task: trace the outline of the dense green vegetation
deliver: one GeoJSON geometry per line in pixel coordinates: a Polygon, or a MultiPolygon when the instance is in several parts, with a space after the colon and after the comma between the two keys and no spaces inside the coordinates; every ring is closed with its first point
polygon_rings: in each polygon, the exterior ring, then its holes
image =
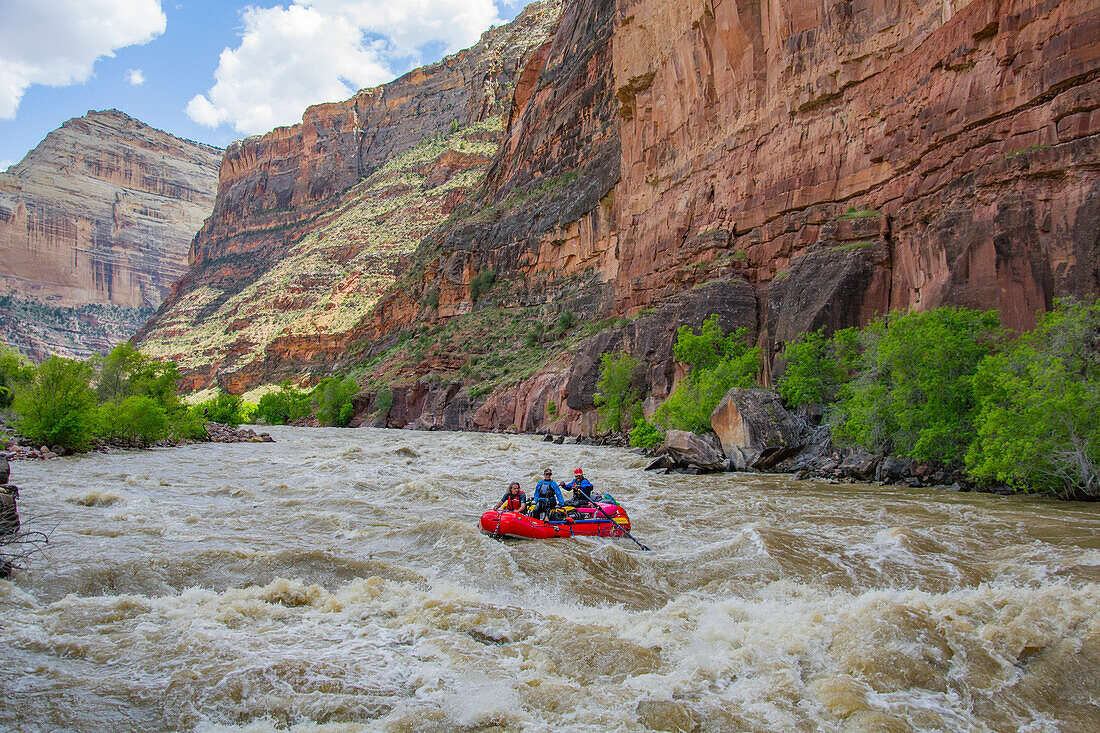
{"type": "Polygon", "coordinates": [[[601,430],[612,431],[629,430],[632,426],[641,397],[634,385],[639,367],[639,360],[623,352],[604,353],[600,358],[601,369],[594,397],[594,401],[599,413],[599,426],[601,430]]]}
{"type": "Polygon", "coordinates": [[[13,396],[11,408],[16,415],[14,424],[18,432],[35,443],[75,451],[88,450],[97,439],[122,441],[139,445],[148,445],[162,439],[201,438],[206,434],[201,413],[183,403],[177,392],[179,375],[174,363],[162,364],[146,357],[128,344],[122,344],[104,356],[83,362],[54,356],[37,367],[22,364],[8,352],[0,358],[0,377],[13,396]]]}
{"type": "Polygon", "coordinates": [[[749,347],[746,343],[747,329],[742,328],[724,335],[716,316],[710,316],[698,332],[687,325],[678,329],[674,353],[677,360],[691,366],[689,375],[678,383],[668,398],[657,410],[653,422],[667,429],[686,430],[701,433],[710,431],[710,416],[728,390],[735,387],[747,388],[755,386],[760,357],[758,347],[749,347]]]}
{"type": "Polygon", "coordinates": [[[317,385],[312,394],[315,415],[320,423],[327,426],[346,427],[350,422],[354,411],[352,400],[359,388],[355,381],[349,378],[329,377],[324,379],[317,385]]]}
{"type": "Polygon", "coordinates": [[[858,445],[880,455],[894,454],[964,470],[977,482],[1003,482],[1019,489],[1100,495],[1100,305],[1065,301],[1040,320],[1036,330],[1009,341],[994,313],[951,308],[879,318],[861,331],[847,329],[826,340],[821,333],[809,334],[786,346],[786,370],[778,385],[780,393],[792,407],[817,402],[827,404],[834,437],[840,444],[858,445]]]}
{"type": "Polygon", "coordinates": [[[278,391],[267,393],[259,399],[255,415],[259,419],[271,425],[287,424],[309,416],[312,411],[311,406],[310,393],[294,389],[289,382],[284,382],[278,391]]]}

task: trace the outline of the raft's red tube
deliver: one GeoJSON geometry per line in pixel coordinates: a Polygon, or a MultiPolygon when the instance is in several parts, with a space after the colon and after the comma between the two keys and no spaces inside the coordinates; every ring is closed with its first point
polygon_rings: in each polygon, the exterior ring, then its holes
{"type": "Polygon", "coordinates": [[[546,539],[558,537],[583,536],[623,536],[623,530],[630,531],[630,522],[625,510],[620,506],[612,504],[601,504],[604,514],[594,508],[579,508],[581,518],[569,521],[554,522],[539,520],[517,512],[489,510],[483,513],[480,519],[480,529],[490,535],[535,539],[546,539]]]}

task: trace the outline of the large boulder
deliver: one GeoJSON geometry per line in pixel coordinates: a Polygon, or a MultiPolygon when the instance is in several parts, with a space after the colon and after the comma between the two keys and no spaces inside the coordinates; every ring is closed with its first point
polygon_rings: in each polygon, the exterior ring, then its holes
{"type": "Polygon", "coordinates": [[[670,430],[666,433],[665,450],[668,456],[678,465],[689,467],[693,466],[708,471],[719,471],[728,469],[729,464],[713,436],[701,436],[688,431],[670,430]]]}
{"type": "Polygon", "coordinates": [[[764,470],[797,453],[805,445],[806,433],[803,421],[785,409],[778,394],[769,390],[733,388],[727,393],[711,415],[711,424],[721,443],[722,450],[738,470],[750,468],[764,470]]]}

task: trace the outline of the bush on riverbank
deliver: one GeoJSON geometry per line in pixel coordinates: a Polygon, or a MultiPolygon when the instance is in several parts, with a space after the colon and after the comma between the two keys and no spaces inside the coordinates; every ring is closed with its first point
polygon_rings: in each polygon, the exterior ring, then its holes
{"type": "Polygon", "coordinates": [[[328,377],[320,381],[312,394],[315,416],[322,425],[340,427],[346,427],[350,422],[354,414],[352,399],[359,390],[358,384],[350,378],[328,377]]]}
{"type": "Polygon", "coordinates": [[[1089,305],[1067,300],[1041,319],[1035,330],[1020,337],[1002,353],[986,359],[979,365],[974,378],[978,404],[976,436],[966,455],[967,470],[976,479],[999,481],[1015,487],[1065,492],[1076,488],[1091,496],[1100,496],[1100,301],[1089,305]]]}
{"type": "Polygon", "coordinates": [[[883,317],[861,330],[838,331],[831,339],[812,333],[786,347],[786,371],[778,383],[779,392],[792,407],[818,401],[827,403],[827,419],[837,444],[862,447],[878,455],[896,455],[939,464],[981,483],[1004,482],[1018,489],[1100,495],[1100,303],[1088,305],[1066,300],[1041,319],[1035,331],[1008,342],[996,314],[953,308],[883,317]]]}
{"type": "Polygon", "coordinates": [[[287,424],[309,416],[312,411],[310,393],[294,389],[289,382],[284,382],[279,390],[265,394],[258,401],[255,416],[270,425],[278,425],[287,424]]]}
{"type": "Polygon", "coordinates": [[[179,376],[175,363],[160,363],[145,356],[128,344],[121,344],[104,356],[84,362],[54,356],[39,366],[20,364],[16,370],[5,369],[5,375],[14,374],[10,387],[14,396],[12,408],[16,414],[14,425],[18,433],[35,444],[78,452],[89,450],[96,440],[121,441],[131,444],[148,445],[162,439],[201,439],[207,437],[202,414],[182,402],[177,391],[179,376]]]}

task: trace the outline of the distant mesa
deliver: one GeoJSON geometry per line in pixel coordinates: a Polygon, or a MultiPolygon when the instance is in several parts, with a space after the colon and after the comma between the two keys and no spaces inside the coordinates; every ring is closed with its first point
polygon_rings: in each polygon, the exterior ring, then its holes
{"type": "Polygon", "coordinates": [[[85,116],[67,121],[6,173],[0,173],[0,339],[36,359],[50,353],[82,358],[128,339],[148,319],[186,270],[189,243],[213,208],[222,149],[175,137],[153,128],[117,110],[89,111],[85,116]]]}

